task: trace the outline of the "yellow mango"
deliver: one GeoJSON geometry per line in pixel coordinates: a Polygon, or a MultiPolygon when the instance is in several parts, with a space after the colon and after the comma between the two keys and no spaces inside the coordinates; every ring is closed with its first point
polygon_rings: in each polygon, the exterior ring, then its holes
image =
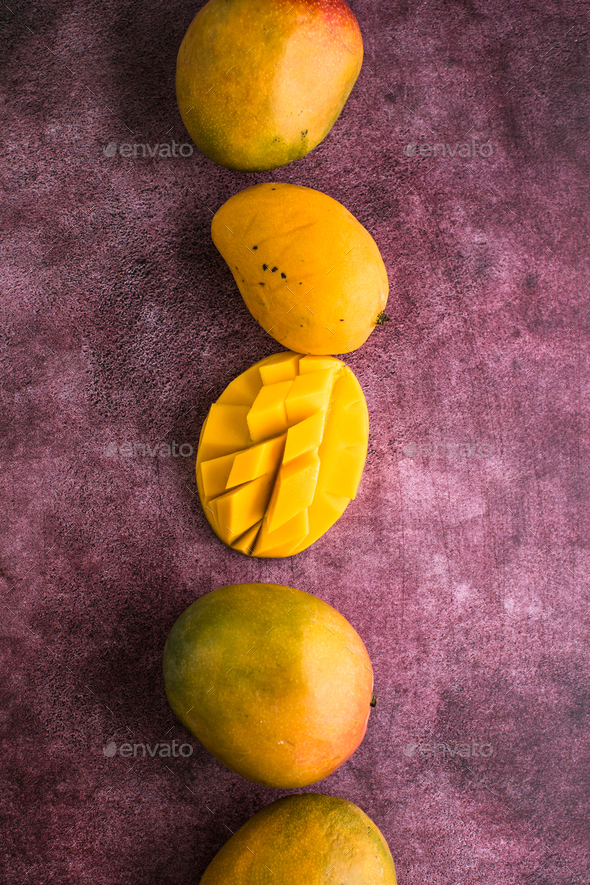
{"type": "Polygon", "coordinates": [[[363,56],[362,36],[355,16],[344,0],[260,0],[253,6],[251,0],[209,0],[197,14],[186,32],[178,53],[176,71],[176,91],[179,110],[185,126],[198,148],[213,161],[228,168],[246,172],[269,170],[303,157],[323,140],[340,114],[360,72],[363,56]]]}
{"type": "MultiPolygon", "coordinates": [[[[213,241],[230,268],[249,311],[266,332],[287,348],[300,354],[324,355],[349,353],[362,345],[376,326],[383,322],[389,289],[387,273],[377,245],[371,235],[342,204],[317,190],[297,185],[271,182],[255,185],[240,192],[225,202],[213,217],[211,230],[213,241]]],[[[288,361],[281,372],[289,372],[288,361]]],[[[282,381],[293,376],[280,374],[282,381]]],[[[302,368],[301,375],[310,370],[302,368]]]]}
{"type": "Polygon", "coordinates": [[[357,491],[365,464],[368,441],[368,413],[365,398],[356,377],[344,363],[331,356],[311,357],[289,352],[269,356],[232,381],[211,409],[203,425],[197,454],[196,475],[200,500],[207,520],[218,537],[227,545],[247,555],[259,557],[285,557],[304,550],[328,530],[341,515],[357,491]]]}

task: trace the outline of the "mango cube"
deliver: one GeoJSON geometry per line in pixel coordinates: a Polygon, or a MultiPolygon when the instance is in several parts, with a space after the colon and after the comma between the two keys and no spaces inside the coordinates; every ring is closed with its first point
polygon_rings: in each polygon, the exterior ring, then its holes
{"type": "Polygon", "coordinates": [[[287,353],[274,355],[258,364],[260,376],[263,384],[268,385],[287,380],[294,380],[299,373],[300,355],[290,352],[285,352],[287,353]]]}
{"type": "Polygon", "coordinates": [[[220,533],[225,541],[230,544],[264,516],[269,495],[272,491],[272,476],[267,475],[258,478],[244,485],[231,490],[216,499],[218,528],[220,533]]]}
{"type": "Polygon", "coordinates": [[[259,441],[286,430],[288,426],[285,400],[294,382],[290,380],[270,384],[261,388],[247,415],[247,426],[253,441],[259,441]]]}
{"type": "Polygon", "coordinates": [[[333,380],[333,372],[330,368],[304,375],[300,375],[294,380],[286,398],[285,404],[287,417],[290,425],[299,422],[312,415],[319,410],[328,406],[333,380]]]}
{"type": "Polygon", "coordinates": [[[198,447],[202,450],[202,457],[208,459],[231,453],[241,449],[251,444],[248,428],[245,420],[249,411],[248,406],[230,405],[215,403],[211,408],[206,420],[206,431],[198,447]]]}
{"type": "Polygon", "coordinates": [[[238,453],[234,456],[232,465],[223,488],[231,488],[276,470],[276,465],[281,463],[283,451],[285,444],[285,435],[258,444],[238,453]]]}
{"type": "Polygon", "coordinates": [[[322,441],[326,417],[326,410],[319,410],[316,414],[290,427],[287,432],[284,453],[282,461],[287,462],[300,455],[312,448],[317,449],[322,441]]]}
{"type": "Polygon", "coordinates": [[[298,513],[311,505],[314,497],[320,466],[320,461],[316,450],[311,449],[297,458],[281,465],[266,512],[268,523],[268,528],[270,532],[286,523],[298,513]]]}

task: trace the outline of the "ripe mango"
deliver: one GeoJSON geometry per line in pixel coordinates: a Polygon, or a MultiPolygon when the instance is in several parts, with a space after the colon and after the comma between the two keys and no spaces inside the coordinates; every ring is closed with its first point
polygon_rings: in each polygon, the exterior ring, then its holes
{"type": "Polygon", "coordinates": [[[304,186],[270,182],[252,186],[234,195],[222,205],[213,218],[211,231],[214,243],[228,265],[250,312],[266,332],[288,349],[305,354],[348,354],[362,345],[382,318],[388,297],[389,286],[387,272],[377,245],[371,235],[342,204],[322,192],[304,186]]]}
{"type": "Polygon", "coordinates": [[[200,881],[200,885],[316,885],[341,885],[397,885],[394,863],[384,836],[368,816],[357,806],[345,799],[312,793],[282,797],[264,808],[247,821],[226,843],[210,863],[200,881]]]}
{"type": "Polygon", "coordinates": [[[317,357],[288,351],[264,358],[234,380],[211,407],[201,432],[196,461],[197,486],[204,513],[215,534],[226,544],[247,555],[266,558],[290,556],[307,548],[334,524],[356,494],[365,463],[368,443],[368,414],[364,393],[350,368],[332,356],[317,357]]]}
{"type": "Polygon", "coordinates": [[[311,594],[282,585],[259,583],[228,585],[205,594],[186,609],[173,626],[166,641],[163,664],[166,693],[171,706],[178,718],[220,762],[245,778],[267,786],[293,788],[306,786],[328,776],[351,756],[364,737],[369,716],[373,685],[371,664],[363,642],[350,623],[331,606],[311,594]]]}
{"type": "Polygon", "coordinates": [[[197,14],[186,32],[177,56],[176,87],[178,106],[185,126],[198,148],[213,161],[230,169],[247,172],[270,170],[302,157],[318,145],[328,133],[341,112],[359,74],[363,57],[362,37],[356,18],[344,0],[259,0],[210,0],[197,14]]]}

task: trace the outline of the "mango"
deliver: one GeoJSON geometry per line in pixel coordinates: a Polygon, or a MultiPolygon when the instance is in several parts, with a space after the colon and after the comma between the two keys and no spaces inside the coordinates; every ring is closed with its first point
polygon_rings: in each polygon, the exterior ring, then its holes
{"type": "Polygon", "coordinates": [[[358,747],[365,734],[372,700],[373,676],[370,660],[363,642],[350,623],[332,607],[314,595],[282,585],[262,583],[228,585],[205,594],[186,609],[173,626],[165,644],[163,664],[165,688],[171,708],[188,730],[226,767],[248,779],[263,785],[285,788],[304,787],[327,776],[346,761],[358,747]]]}
{"type": "Polygon", "coordinates": [[[396,885],[395,867],[387,842],[377,826],[358,806],[345,799],[312,793],[282,797],[255,814],[225,844],[210,863],[200,881],[200,885],[314,885],[341,885],[396,885]]]}
{"type": "Polygon", "coordinates": [[[342,204],[320,191],[299,185],[269,182],[252,186],[234,195],[221,206],[212,220],[212,239],[228,265],[249,311],[266,332],[285,347],[299,353],[320,355],[350,353],[362,345],[377,325],[383,322],[389,289],[387,272],[378,247],[371,235],[342,204]]]}
{"type": "Polygon", "coordinates": [[[332,356],[317,357],[288,351],[264,358],[235,379],[211,407],[200,434],[196,463],[197,488],[204,513],[215,534],[228,546],[249,556],[266,558],[291,556],[309,547],[334,524],[357,493],[366,458],[368,442],[368,410],[362,389],[350,368],[332,356]]]}
{"type": "Polygon", "coordinates": [[[185,126],[198,148],[213,161],[229,169],[250,172],[269,170],[303,157],[324,139],[340,114],[360,72],[363,56],[363,44],[358,22],[344,0],[259,0],[253,5],[250,0],[209,0],[194,18],[183,39],[177,56],[176,91],[179,110],[185,126]]]}

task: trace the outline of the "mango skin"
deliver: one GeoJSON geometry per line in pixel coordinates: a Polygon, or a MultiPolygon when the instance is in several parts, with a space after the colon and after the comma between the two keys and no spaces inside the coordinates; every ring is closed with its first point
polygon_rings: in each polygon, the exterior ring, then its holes
{"type": "Polygon", "coordinates": [[[344,799],[312,793],[280,798],[257,813],[228,840],[209,865],[200,881],[200,885],[304,885],[341,885],[397,885],[394,863],[384,836],[373,822],[359,807],[344,799]]]}
{"type": "Polygon", "coordinates": [[[322,192],[299,185],[269,182],[252,186],[234,195],[221,206],[212,220],[211,234],[215,245],[229,266],[248,309],[263,329],[286,348],[304,354],[346,354],[360,347],[375,328],[388,301],[389,285],[387,272],[378,247],[372,236],[342,204],[322,192]]]}
{"type": "Polygon", "coordinates": [[[363,45],[358,21],[343,0],[210,0],[197,14],[186,32],[177,56],[176,87],[178,105],[184,124],[198,148],[213,161],[229,169],[252,172],[269,170],[303,157],[323,140],[340,114],[360,72],[363,56],[363,45]]]}
{"type": "Polygon", "coordinates": [[[262,785],[285,788],[304,787],[329,775],[347,760],[362,742],[368,722],[373,686],[373,675],[369,656],[359,635],[344,617],[319,598],[299,590],[276,584],[253,583],[224,586],[204,595],[186,609],[173,626],[166,641],[163,659],[165,689],[172,709],[188,730],[225,766],[244,777],[262,785]]]}

